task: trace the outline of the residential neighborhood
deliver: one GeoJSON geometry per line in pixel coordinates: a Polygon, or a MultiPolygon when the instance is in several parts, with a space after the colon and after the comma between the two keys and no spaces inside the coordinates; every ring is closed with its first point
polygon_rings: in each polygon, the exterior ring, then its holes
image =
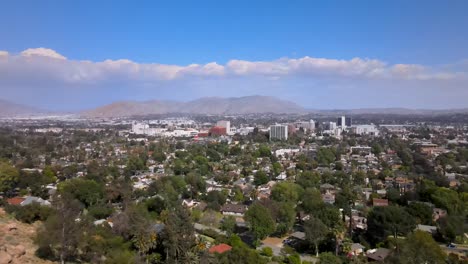
{"type": "Polygon", "coordinates": [[[399,126],[397,131],[383,124],[360,134],[360,118],[337,117],[339,126],[323,117],[303,121],[297,116],[284,116],[281,121],[266,121],[265,116],[216,118],[171,118],[145,121],[120,119],[95,120],[2,120],[4,127],[0,132],[1,153],[0,180],[3,210],[19,221],[30,224],[39,221],[45,224],[38,230],[37,255],[44,259],[59,260],[62,253],[69,259],[78,258],[95,263],[130,263],[142,260],[162,264],[169,254],[180,254],[167,249],[167,242],[191,252],[190,257],[204,263],[233,263],[237,259],[267,263],[408,263],[403,260],[420,254],[464,263],[468,249],[463,245],[467,242],[466,228],[468,164],[468,127],[460,124],[412,124],[399,126]],[[111,252],[103,250],[112,239],[120,240],[111,252]],[[96,235],[105,240],[96,247],[96,235]],[[71,247],[64,247],[61,241],[67,241],[71,247]],[[79,243],[72,237],[81,237],[79,243]]]}

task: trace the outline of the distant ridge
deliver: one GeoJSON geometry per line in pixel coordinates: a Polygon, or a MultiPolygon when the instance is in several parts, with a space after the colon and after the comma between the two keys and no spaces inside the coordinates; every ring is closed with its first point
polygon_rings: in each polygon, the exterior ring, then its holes
{"type": "Polygon", "coordinates": [[[32,117],[54,115],[72,115],[88,118],[103,118],[124,117],[141,116],[163,114],[185,114],[218,115],[257,114],[269,113],[276,114],[316,114],[326,116],[355,115],[406,115],[429,116],[451,115],[458,114],[468,114],[468,108],[450,109],[420,109],[400,108],[396,107],[392,108],[369,108],[347,109],[308,109],[300,106],[293,102],[269,96],[252,95],[254,96],[234,97],[205,97],[186,102],[163,100],[135,101],[120,101],[85,111],[79,112],[63,112],[49,111],[1,99],[0,100],[0,118],[17,117],[32,117]]]}
{"type": "Polygon", "coordinates": [[[15,103],[10,101],[0,99],[0,117],[4,118],[7,117],[31,116],[35,116],[50,113],[50,111],[46,111],[33,107],[15,103]]]}
{"type": "Polygon", "coordinates": [[[219,115],[261,113],[273,113],[277,114],[286,113],[306,113],[307,111],[302,107],[293,102],[269,96],[257,96],[233,97],[226,98],[218,97],[206,97],[187,102],[161,101],[155,100],[142,102],[132,101],[124,101],[114,103],[80,113],[87,117],[123,117],[173,113],[200,114],[219,115]]]}
{"type": "Polygon", "coordinates": [[[421,109],[399,108],[361,108],[357,109],[342,109],[320,110],[308,110],[308,112],[313,113],[330,114],[341,115],[350,115],[373,114],[379,114],[384,115],[382,114],[397,115],[436,115],[459,114],[463,114],[468,113],[468,108],[452,109],[421,109]]]}

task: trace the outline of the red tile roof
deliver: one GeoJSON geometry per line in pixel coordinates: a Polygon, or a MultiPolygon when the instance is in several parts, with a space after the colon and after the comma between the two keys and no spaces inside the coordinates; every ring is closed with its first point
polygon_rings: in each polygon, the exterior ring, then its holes
{"type": "Polygon", "coordinates": [[[7,199],[7,203],[11,205],[20,205],[25,199],[26,198],[16,197],[12,197],[14,198],[7,199]]]}
{"type": "Polygon", "coordinates": [[[373,201],[373,206],[388,206],[389,204],[388,199],[382,199],[374,198],[373,201]]]}
{"type": "Polygon", "coordinates": [[[232,247],[226,244],[220,244],[215,246],[214,246],[209,249],[210,254],[211,253],[216,253],[214,252],[221,254],[227,251],[229,251],[233,248],[232,247]]]}

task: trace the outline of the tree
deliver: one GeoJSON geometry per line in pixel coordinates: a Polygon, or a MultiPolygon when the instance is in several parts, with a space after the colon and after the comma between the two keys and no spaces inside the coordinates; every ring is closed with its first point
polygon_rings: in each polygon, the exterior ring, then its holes
{"type": "Polygon", "coordinates": [[[81,213],[81,205],[78,201],[73,199],[68,195],[63,195],[62,197],[54,201],[53,206],[56,211],[52,216],[50,216],[44,224],[43,228],[39,230],[36,239],[38,243],[39,247],[38,251],[42,252],[57,252],[58,256],[53,253],[50,257],[59,259],[61,263],[74,258],[78,254],[77,250],[79,242],[82,240],[84,222],[79,218],[81,213]]]}
{"type": "Polygon", "coordinates": [[[395,263],[408,264],[418,264],[422,263],[431,264],[445,263],[446,255],[438,244],[434,240],[431,235],[425,232],[421,231],[416,231],[408,236],[406,240],[402,244],[399,251],[396,256],[394,260],[395,263]]]}
{"type": "Polygon", "coordinates": [[[74,179],[68,180],[59,184],[58,189],[59,193],[64,194],[69,194],[73,197],[81,202],[87,207],[95,204],[99,201],[104,197],[104,187],[93,180],[88,180],[80,178],[76,178],[74,179]]]}
{"type": "Polygon", "coordinates": [[[254,250],[250,249],[247,247],[233,247],[233,249],[223,254],[217,254],[217,262],[214,263],[223,264],[239,263],[246,264],[263,264],[267,263],[267,259],[261,256],[260,255],[259,253],[254,250]]]}
{"type": "Polygon", "coordinates": [[[430,225],[432,224],[433,215],[433,211],[431,207],[423,203],[419,202],[412,202],[405,208],[409,214],[410,214],[415,218],[417,223],[419,224],[430,225]]]}
{"type": "Polygon", "coordinates": [[[319,253],[319,249],[318,247],[320,243],[324,240],[328,232],[327,226],[319,219],[314,217],[312,217],[304,223],[304,228],[306,236],[306,240],[315,247],[316,256],[318,257],[319,253]]]}
{"type": "Polygon", "coordinates": [[[221,206],[225,204],[227,198],[225,194],[223,192],[215,190],[214,190],[207,193],[205,200],[207,203],[208,208],[210,208],[214,210],[218,210],[222,207],[221,206]]]}
{"type": "Polygon", "coordinates": [[[300,186],[305,189],[308,188],[318,188],[320,183],[321,178],[319,173],[310,171],[305,171],[301,173],[300,173],[297,178],[296,183],[300,186]]]}
{"type": "Polygon", "coordinates": [[[166,263],[188,263],[188,260],[191,259],[191,253],[196,245],[194,230],[194,228],[190,218],[189,212],[181,206],[178,206],[170,211],[164,222],[165,226],[162,236],[162,244],[164,248],[166,263]]]}
{"type": "Polygon", "coordinates": [[[289,202],[294,204],[298,201],[301,189],[300,186],[294,183],[290,182],[281,182],[276,184],[275,184],[271,192],[271,199],[272,199],[279,202],[289,202]]]}
{"type": "Polygon", "coordinates": [[[269,179],[268,178],[267,174],[262,170],[259,170],[255,173],[254,177],[254,181],[255,185],[262,185],[267,183],[269,179]]]}
{"type": "Polygon", "coordinates": [[[336,158],[335,155],[331,149],[327,148],[320,148],[317,152],[317,162],[322,165],[328,166],[335,161],[336,158]]]}
{"type": "Polygon", "coordinates": [[[12,189],[15,183],[18,181],[19,177],[19,173],[17,169],[6,162],[0,162],[0,192],[5,192],[12,189]]]}
{"type": "Polygon", "coordinates": [[[278,203],[278,211],[276,215],[276,219],[277,225],[276,231],[281,235],[285,234],[289,231],[290,231],[294,224],[295,220],[296,213],[295,208],[294,209],[295,205],[294,203],[280,202],[282,203],[278,203]]]}
{"type": "Polygon", "coordinates": [[[302,202],[301,205],[304,211],[310,213],[318,210],[322,207],[324,206],[324,202],[323,202],[321,194],[319,190],[315,188],[307,188],[304,192],[301,199],[302,202]]]}
{"type": "Polygon", "coordinates": [[[252,204],[249,208],[245,214],[245,220],[250,223],[250,228],[256,240],[262,239],[269,235],[275,231],[275,222],[272,217],[269,210],[258,202],[252,204]]]}
{"type": "Polygon", "coordinates": [[[225,231],[229,237],[234,231],[236,226],[236,220],[234,216],[226,216],[228,217],[224,217],[221,224],[221,229],[225,231]]]}
{"type": "Polygon", "coordinates": [[[316,211],[314,211],[314,216],[320,219],[328,228],[337,230],[342,228],[341,214],[339,210],[335,207],[331,205],[325,204],[316,211]]]}
{"type": "Polygon", "coordinates": [[[152,158],[156,161],[160,163],[164,162],[166,159],[167,158],[163,151],[154,151],[152,155],[152,158]]]}
{"type": "Polygon", "coordinates": [[[329,252],[327,252],[320,254],[319,259],[319,260],[318,264],[342,264],[343,262],[340,258],[329,252]]]}
{"type": "Polygon", "coordinates": [[[447,209],[448,213],[451,214],[462,212],[463,212],[464,208],[464,205],[461,200],[460,200],[457,192],[453,190],[446,188],[440,187],[442,188],[437,188],[433,194],[432,193],[431,198],[435,205],[442,208],[447,209]]]}
{"type": "Polygon", "coordinates": [[[407,211],[400,207],[394,206],[390,206],[386,207],[374,207],[368,215],[367,220],[368,227],[367,234],[371,242],[375,243],[383,241],[387,239],[387,237],[391,235],[396,239],[398,235],[405,235],[411,231],[415,228],[415,223],[414,219],[407,211]]]}
{"type": "Polygon", "coordinates": [[[42,172],[46,183],[52,183],[57,181],[57,178],[55,173],[51,166],[46,166],[42,172]]]}
{"type": "Polygon", "coordinates": [[[206,183],[200,175],[196,173],[192,172],[189,172],[185,177],[185,182],[189,185],[190,191],[190,196],[191,198],[195,198],[199,195],[197,194],[204,192],[206,189],[206,183]]]}
{"type": "Polygon", "coordinates": [[[259,156],[262,157],[269,157],[271,156],[271,152],[270,148],[266,145],[260,145],[259,149],[258,150],[259,156]]]}
{"type": "Polygon", "coordinates": [[[372,144],[372,148],[371,150],[374,155],[379,155],[382,151],[383,153],[383,149],[381,145],[377,143],[373,143],[375,144],[372,144]]]}
{"type": "Polygon", "coordinates": [[[440,218],[437,223],[438,228],[438,232],[446,242],[454,242],[457,236],[462,236],[464,233],[464,221],[462,216],[454,215],[448,215],[448,216],[440,218]]]}

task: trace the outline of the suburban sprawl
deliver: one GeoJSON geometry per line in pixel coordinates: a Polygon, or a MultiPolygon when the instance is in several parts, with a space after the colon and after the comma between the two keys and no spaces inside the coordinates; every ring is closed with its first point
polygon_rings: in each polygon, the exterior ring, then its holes
{"type": "Polygon", "coordinates": [[[0,223],[5,223],[0,230],[0,263],[26,263],[25,257],[28,252],[39,261],[69,263],[311,263],[333,264],[346,263],[468,263],[468,124],[464,115],[445,116],[382,114],[265,114],[236,115],[163,115],[117,118],[85,118],[65,115],[0,119],[0,223]],[[25,227],[32,227],[32,247],[20,243],[9,243],[25,227]]]}

